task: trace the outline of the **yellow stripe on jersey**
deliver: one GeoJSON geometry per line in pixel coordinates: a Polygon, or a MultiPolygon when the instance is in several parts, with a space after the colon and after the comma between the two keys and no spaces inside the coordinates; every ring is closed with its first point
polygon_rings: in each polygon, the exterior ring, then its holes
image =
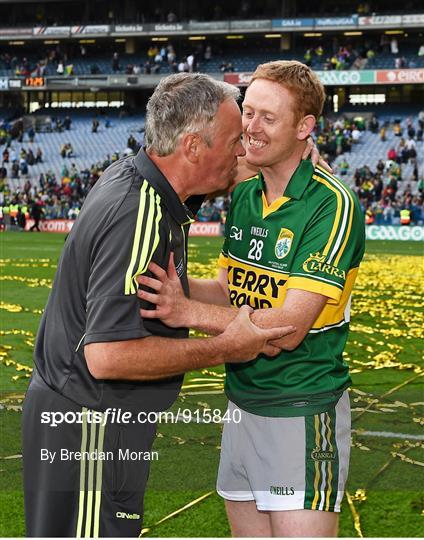
{"type": "Polygon", "coordinates": [[[131,279],[131,289],[133,294],[135,294],[137,290],[137,284],[136,277],[142,273],[143,269],[145,270],[150,259],[152,254],[151,249],[149,252],[149,246],[152,234],[153,228],[155,209],[155,192],[151,186],[149,189],[149,205],[146,223],[144,230],[143,237],[143,242],[141,251],[139,259],[139,263],[136,271],[132,274],[131,279]]]}
{"type": "Polygon", "coordinates": [[[135,267],[136,263],[140,240],[143,218],[145,210],[146,198],[146,194],[148,183],[145,179],[140,190],[140,199],[133,244],[131,258],[130,263],[128,267],[126,272],[125,283],[125,295],[134,294],[136,293],[134,286],[132,282],[132,272],[135,267]]]}
{"type": "Polygon", "coordinates": [[[326,283],[317,280],[312,278],[292,276],[287,280],[287,289],[299,289],[320,294],[328,297],[338,302],[342,294],[342,290],[336,286],[326,283]]]}
{"type": "Polygon", "coordinates": [[[352,195],[343,183],[338,178],[324,170],[322,167],[318,166],[317,167],[322,176],[326,177],[339,187],[339,188],[348,199],[349,203],[348,208],[349,213],[347,229],[345,224],[342,228],[339,233],[339,238],[344,237],[343,242],[341,246],[336,245],[331,254],[329,261],[330,263],[336,253],[337,253],[334,263],[335,266],[337,266],[344,251],[349,238],[352,226],[354,210],[354,201],[352,195]]]}
{"type": "Polygon", "coordinates": [[[218,259],[218,265],[220,268],[227,269],[228,265],[228,256],[221,252],[218,259]]]}
{"type": "Polygon", "coordinates": [[[337,206],[336,215],[334,220],[333,225],[329,238],[325,247],[323,251],[323,255],[327,256],[333,243],[335,237],[339,226],[342,209],[342,197],[339,191],[326,180],[320,177],[313,173],[312,178],[321,183],[327,187],[336,194],[337,202],[337,206]]]}
{"type": "MultiPolygon", "coordinates": [[[[154,239],[152,247],[148,253],[148,247],[151,239],[151,235],[147,236],[143,245],[143,249],[140,258],[139,266],[136,272],[133,277],[134,282],[137,276],[143,274],[146,270],[156,249],[160,239],[159,232],[159,224],[162,214],[160,203],[161,199],[157,193],[155,198],[153,188],[150,189],[149,193],[151,196],[148,221],[150,218],[153,225],[153,213],[154,215],[153,204],[155,201],[156,205],[156,213],[155,226],[154,239]]],[[[146,231],[148,227],[146,223],[146,231]]],[[[149,229],[152,230],[152,225],[149,229]]]]}

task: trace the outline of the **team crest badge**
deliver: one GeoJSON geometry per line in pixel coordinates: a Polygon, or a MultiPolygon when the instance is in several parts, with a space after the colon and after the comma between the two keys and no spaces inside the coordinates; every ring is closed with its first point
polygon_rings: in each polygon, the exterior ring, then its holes
{"type": "Polygon", "coordinates": [[[282,228],[279,234],[275,247],[275,254],[278,259],[282,259],[287,256],[290,251],[293,241],[294,233],[288,229],[282,228]]]}

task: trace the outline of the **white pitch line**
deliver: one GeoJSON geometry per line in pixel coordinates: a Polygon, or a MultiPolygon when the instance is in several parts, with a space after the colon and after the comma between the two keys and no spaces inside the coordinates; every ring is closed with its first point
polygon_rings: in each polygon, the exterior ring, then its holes
{"type": "Polygon", "coordinates": [[[378,431],[372,431],[352,430],[352,433],[355,433],[356,435],[368,437],[392,438],[408,439],[417,440],[424,440],[424,435],[408,434],[392,432],[378,431]]]}

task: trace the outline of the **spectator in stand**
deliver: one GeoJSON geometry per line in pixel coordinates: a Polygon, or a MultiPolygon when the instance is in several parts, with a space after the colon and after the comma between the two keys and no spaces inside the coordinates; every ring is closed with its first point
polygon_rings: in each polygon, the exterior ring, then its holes
{"type": "Polygon", "coordinates": [[[371,132],[375,134],[378,133],[379,125],[379,123],[377,117],[374,115],[373,115],[369,123],[368,128],[371,132]]]}
{"type": "Polygon", "coordinates": [[[397,39],[393,37],[390,42],[390,50],[391,54],[395,55],[399,54],[399,50],[398,43],[397,39]]]}
{"type": "Polygon", "coordinates": [[[147,55],[148,59],[151,63],[152,65],[154,62],[154,60],[159,51],[158,52],[158,48],[154,45],[152,45],[148,48],[147,55]]]}
{"type": "Polygon", "coordinates": [[[24,176],[28,175],[28,165],[27,161],[25,157],[21,157],[19,162],[19,166],[21,174],[24,176]]]}
{"type": "Polygon", "coordinates": [[[31,125],[27,132],[29,141],[30,142],[32,143],[34,141],[35,135],[35,131],[33,126],[31,125]]]}
{"type": "Polygon", "coordinates": [[[30,150],[29,148],[26,159],[29,166],[31,166],[35,164],[35,157],[31,148],[30,150]]]}
{"type": "Polygon", "coordinates": [[[188,72],[189,71],[191,74],[194,70],[195,72],[195,57],[193,53],[190,53],[187,57],[188,72]]]}
{"type": "Polygon", "coordinates": [[[119,56],[118,52],[114,52],[112,58],[112,69],[113,73],[116,73],[118,71],[120,71],[119,56]]]}
{"type": "Polygon", "coordinates": [[[212,49],[211,45],[207,45],[205,49],[204,55],[204,59],[207,63],[208,62],[212,59],[212,49]]]}
{"type": "Polygon", "coordinates": [[[349,170],[349,164],[344,157],[341,162],[339,164],[339,172],[341,176],[346,176],[349,170]]]}
{"type": "Polygon", "coordinates": [[[407,153],[406,156],[407,160],[413,160],[417,157],[416,146],[415,140],[411,137],[405,142],[405,148],[407,153]]]}
{"type": "Polygon", "coordinates": [[[173,65],[176,61],[176,54],[174,48],[172,44],[169,44],[167,47],[167,61],[169,65],[173,65]]]}
{"type": "Polygon", "coordinates": [[[227,62],[225,61],[221,63],[220,67],[220,71],[226,73],[235,71],[233,64],[231,62],[227,62]]]}
{"type": "Polygon", "coordinates": [[[138,151],[139,147],[139,145],[136,140],[132,134],[131,133],[127,141],[127,147],[129,148],[135,153],[138,151]]]}
{"type": "Polygon", "coordinates": [[[71,143],[67,142],[68,143],[63,143],[61,146],[60,153],[62,157],[63,158],[67,158],[74,157],[74,152],[71,143]]]}
{"type": "Polygon", "coordinates": [[[170,11],[167,15],[167,22],[170,23],[174,23],[178,21],[177,15],[174,12],[170,11]]]}
{"type": "Polygon", "coordinates": [[[361,133],[357,128],[355,125],[351,133],[352,138],[352,142],[356,144],[360,142],[361,137],[361,133]]]}
{"type": "Polygon", "coordinates": [[[178,65],[178,72],[187,72],[189,71],[189,67],[187,62],[187,58],[184,56],[181,60],[178,65]]]}

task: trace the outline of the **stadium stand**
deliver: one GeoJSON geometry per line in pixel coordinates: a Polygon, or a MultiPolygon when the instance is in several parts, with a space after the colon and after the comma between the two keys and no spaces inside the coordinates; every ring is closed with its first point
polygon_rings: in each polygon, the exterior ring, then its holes
{"type": "Polygon", "coordinates": [[[191,70],[187,61],[191,54],[194,58],[194,70],[210,73],[229,71],[247,72],[255,69],[257,65],[266,61],[281,59],[295,59],[306,63],[316,70],[420,68],[424,66],[424,56],[418,56],[419,43],[412,39],[404,38],[397,43],[396,52],[391,52],[390,42],[385,39],[385,33],[365,40],[347,40],[327,39],[310,42],[304,38],[297,40],[297,44],[288,51],[282,51],[277,47],[266,46],[263,41],[248,40],[243,47],[219,43],[214,41],[192,47],[185,42],[167,43],[166,47],[149,46],[149,43],[140,43],[138,48],[146,50],[138,53],[130,54],[114,51],[112,43],[100,50],[97,46],[90,49],[76,47],[72,45],[53,48],[25,51],[18,55],[7,48],[0,49],[0,76],[43,76],[96,75],[117,73],[134,74],[166,73],[176,72],[183,66],[186,71],[191,70]]]}
{"type": "MultiPolygon", "coordinates": [[[[53,119],[41,112],[31,118],[38,118],[38,126],[53,130],[33,133],[28,130],[21,135],[22,142],[7,135],[6,125],[0,132],[0,150],[3,154],[0,184],[0,201],[5,206],[11,202],[27,207],[30,200],[37,199],[45,207],[45,218],[76,218],[87,193],[102,171],[113,161],[136,150],[143,142],[143,117],[121,117],[117,114],[99,117],[99,126],[96,133],[92,131],[93,110],[77,114],[64,110],[53,119]],[[41,150],[42,161],[31,163],[38,149],[41,150]],[[70,129],[65,129],[66,118],[71,118],[70,129]],[[66,156],[67,148],[72,150],[71,156],[66,156]]],[[[424,165],[423,114],[416,111],[414,115],[397,115],[381,114],[373,126],[360,115],[347,114],[327,120],[321,119],[316,132],[316,140],[322,154],[332,164],[337,174],[358,193],[367,221],[397,224],[401,208],[413,206],[412,223],[422,224],[424,220],[423,199],[424,184],[422,173],[424,165]],[[402,153],[402,149],[409,146],[414,150],[402,153]],[[393,148],[397,155],[389,157],[393,148]],[[380,132],[384,128],[384,141],[380,132]]],[[[224,218],[227,202],[224,198],[207,204],[197,217],[201,220],[219,220],[224,218]]]]}

